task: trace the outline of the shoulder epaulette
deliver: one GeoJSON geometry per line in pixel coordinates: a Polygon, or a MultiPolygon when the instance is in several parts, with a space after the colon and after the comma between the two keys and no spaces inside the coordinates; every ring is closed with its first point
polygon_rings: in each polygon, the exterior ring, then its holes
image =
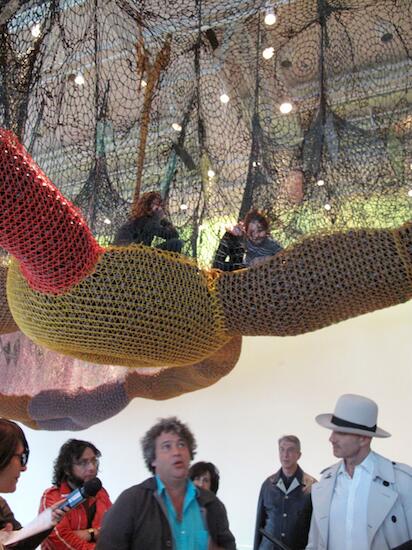
{"type": "Polygon", "coordinates": [[[392,464],[395,470],[399,470],[411,477],[412,477],[412,467],[406,464],[400,463],[392,462],[392,464]]]}

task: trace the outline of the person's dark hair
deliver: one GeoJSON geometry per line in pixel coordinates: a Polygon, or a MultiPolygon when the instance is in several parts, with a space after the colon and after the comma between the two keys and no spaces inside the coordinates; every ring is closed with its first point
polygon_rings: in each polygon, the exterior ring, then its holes
{"type": "Polygon", "coordinates": [[[21,443],[24,449],[24,451],[28,456],[29,452],[29,447],[23,431],[16,423],[7,419],[0,418],[0,471],[7,467],[15,454],[19,443],[21,443]]]}
{"type": "Polygon", "coordinates": [[[176,417],[170,417],[166,418],[161,418],[154,426],[149,429],[141,440],[143,455],[146,465],[150,472],[155,473],[155,469],[152,464],[156,457],[155,454],[155,449],[156,439],[163,433],[173,433],[177,435],[186,442],[189,450],[191,459],[195,456],[197,445],[195,438],[189,428],[176,417]]]}
{"type": "Polygon", "coordinates": [[[256,209],[251,209],[246,215],[244,219],[244,224],[246,232],[247,231],[250,223],[253,222],[258,222],[262,227],[265,231],[269,231],[269,222],[266,216],[261,212],[256,209]]]}
{"type": "Polygon", "coordinates": [[[163,204],[163,200],[159,192],[151,191],[152,192],[147,192],[141,195],[134,209],[132,215],[133,219],[137,219],[145,216],[152,215],[151,208],[154,201],[157,200],[161,201],[163,204]]]}
{"type": "Polygon", "coordinates": [[[219,471],[215,465],[210,462],[199,461],[191,466],[189,472],[189,476],[191,480],[200,477],[207,472],[209,472],[211,480],[211,485],[210,490],[216,494],[218,490],[220,477],[219,471]]]}
{"type": "Polygon", "coordinates": [[[84,451],[89,448],[93,451],[97,458],[101,457],[101,452],[91,443],[86,441],[74,439],[70,439],[61,446],[59,454],[54,463],[53,477],[52,482],[53,485],[58,486],[64,481],[66,481],[71,475],[73,462],[79,460],[84,451]]]}

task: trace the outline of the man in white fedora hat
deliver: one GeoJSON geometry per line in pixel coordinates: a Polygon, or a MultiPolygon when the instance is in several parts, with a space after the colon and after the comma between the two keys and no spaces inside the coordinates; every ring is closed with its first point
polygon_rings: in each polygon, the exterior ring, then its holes
{"type": "Polygon", "coordinates": [[[315,420],[322,426],[333,431],[330,437],[334,455],[343,460],[324,470],[320,482],[312,486],[313,511],[307,549],[314,550],[390,550],[412,539],[412,468],[406,465],[393,462],[370,450],[372,437],[387,438],[391,435],[377,426],[378,407],[374,401],[362,396],[351,394],[344,394],[338,400],[333,414],[319,414],[315,420]]]}

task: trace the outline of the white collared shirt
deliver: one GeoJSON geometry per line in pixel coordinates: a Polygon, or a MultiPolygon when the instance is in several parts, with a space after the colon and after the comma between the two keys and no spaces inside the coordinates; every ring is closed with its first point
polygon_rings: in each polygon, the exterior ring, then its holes
{"type": "Polygon", "coordinates": [[[329,523],[328,550],[369,550],[368,539],[367,519],[369,494],[375,467],[375,459],[371,451],[363,462],[355,467],[352,479],[348,474],[343,461],[338,469],[336,481],[331,503],[329,523]]]}

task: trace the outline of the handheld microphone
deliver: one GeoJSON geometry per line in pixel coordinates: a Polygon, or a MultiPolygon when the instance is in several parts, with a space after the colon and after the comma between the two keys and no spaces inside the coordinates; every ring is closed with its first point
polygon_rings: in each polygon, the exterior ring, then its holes
{"type": "Polygon", "coordinates": [[[102,487],[102,482],[97,477],[85,482],[83,486],[72,491],[66,498],[64,502],[56,508],[61,509],[67,507],[71,509],[74,508],[86,500],[89,496],[95,496],[102,487]]]}

